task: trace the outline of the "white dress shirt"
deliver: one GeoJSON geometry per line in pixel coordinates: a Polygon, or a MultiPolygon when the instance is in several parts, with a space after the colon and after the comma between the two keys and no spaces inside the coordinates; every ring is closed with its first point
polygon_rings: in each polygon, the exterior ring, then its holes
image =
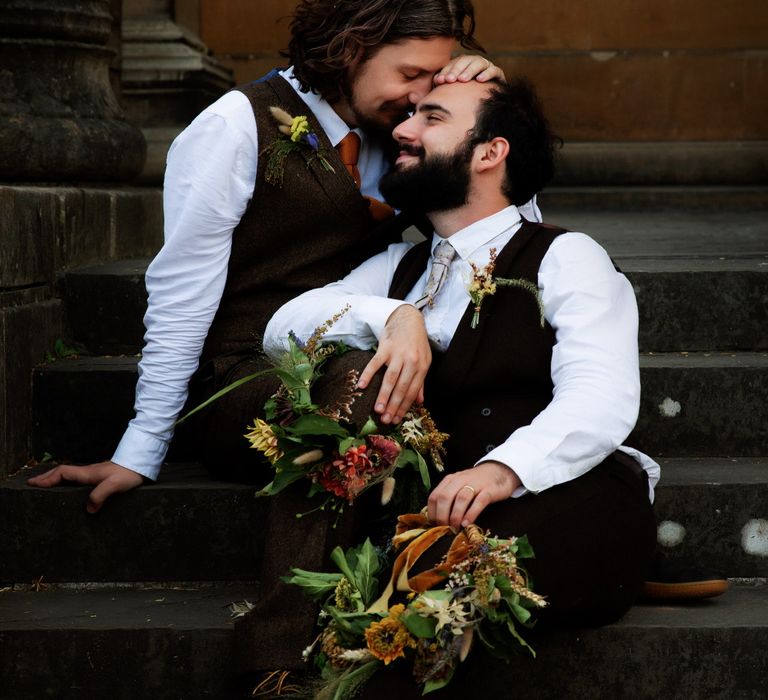
{"type": "MultiPolygon", "coordinates": [[[[173,434],[173,427],[186,400],[189,379],[197,368],[205,339],[219,305],[226,281],[232,236],[252,197],[257,173],[259,146],[255,117],[249,99],[240,91],[231,91],[207,108],[176,139],[169,150],[164,185],[164,245],[147,270],[146,279],[149,301],[144,321],[146,329],[135,402],[136,417],[131,421],[111,461],[156,480],[173,434]]],[[[334,147],[350,132],[349,127],[318,94],[301,92],[290,68],[281,73],[314,114],[334,147]]],[[[358,166],[361,174],[361,190],[364,195],[381,198],[377,184],[388,166],[383,152],[355,128],[362,140],[358,166]]],[[[534,199],[528,206],[530,217],[541,220],[534,199]]]]}
{"type": "MultiPolygon", "coordinates": [[[[529,425],[516,429],[507,440],[477,461],[496,460],[514,469],[524,485],[514,493],[538,492],[580,476],[599,463],[620,446],[635,425],[639,409],[640,389],[637,337],[638,311],[630,282],[616,270],[604,249],[583,233],[570,232],[557,237],[543,258],[537,278],[546,316],[556,335],[550,371],[554,385],[553,400],[529,425]]],[[[341,281],[307,292],[283,306],[270,321],[265,332],[264,348],[274,358],[284,350],[289,330],[306,339],[318,325],[349,304],[350,308],[328,331],[325,338],[365,350],[377,342],[390,315],[403,301],[386,298],[393,274],[412,243],[398,243],[360,265],[341,281]]],[[[448,239],[457,252],[434,304],[423,310],[429,340],[438,351],[447,349],[470,300],[466,287],[471,277],[470,261],[479,267],[487,265],[492,247],[499,252],[520,228],[520,211],[513,205],[454,234],[448,239]]],[[[649,474],[650,498],[659,476],[659,465],[638,450],[619,448],[636,458],[649,474]]],[[[428,268],[404,300],[411,304],[421,296],[428,277],[428,268]]],[[[432,251],[442,239],[433,235],[432,251]]],[[[502,286],[495,293],[505,294],[502,286]]]]}

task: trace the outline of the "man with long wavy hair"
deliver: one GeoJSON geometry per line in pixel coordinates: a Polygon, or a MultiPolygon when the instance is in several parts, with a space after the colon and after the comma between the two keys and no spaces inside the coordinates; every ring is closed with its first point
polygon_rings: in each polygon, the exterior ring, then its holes
{"type": "MultiPolygon", "coordinates": [[[[289,47],[284,54],[293,65],[231,91],[202,112],[175,141],[169,151],[164,191],[165,244],[147,271],[149,308],[145,318],[146,332],[135,406],[136,414],[111,460],[83,467],[63,465],[29,481],[32,485],[48,487],[67,479],[93,486],[87,509],[96,513],[108,497],[157,477],[191,385],[194,400],[263,365],[253,357],[260,349],[263,328],[276,308],[305,290],[330,282],[393,240],[409,222],[384,221],[389,213],[379,200],[378,181],[389,165],[388,133],[436,83],[497,78],[502,72],[482,56],[450,57],[457,44],[472,50],[483,50],[474,37],[475,23],[472,0],[300,0],[294,10],[289,47]],[[268,108],[279,107],[290,117],[303,117],[315,148],[300,144],[278,165],[270,155],[290,141],[268,108]],[[356,164],[345,163],[335,149],[349,135],[360,144],[356,164]]],[[[219,476],[247,478],[252,456],[242,435],[246,422],[260,412],[272,386],[255,382],[237,395],[219,402],[193,427],[201,452],[195,453],[219,476]]],[[[529,216],[539,216],[533,203],[529,216]]]]}

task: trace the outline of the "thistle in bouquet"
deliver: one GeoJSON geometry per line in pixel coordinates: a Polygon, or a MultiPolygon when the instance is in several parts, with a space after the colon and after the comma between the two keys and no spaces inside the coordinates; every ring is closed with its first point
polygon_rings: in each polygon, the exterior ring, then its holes
{"type": "Polygon", "coordinates": [[[414,563],[441,538],[454,534],[447,526],[431,526],[423,514],[400,516],[393,545],[401,551],[389,568],[383,554],[368,542],[346,552],[336,547],[331,557],[339,572],[319,573],[296,569],[284,580],[300,587],[315,600],[325,601],[320,616],[321,632],[313,644],[304,651],[304,658],[312,659],[321,672],[320,686],[314,689],[315,697],[341,700],[352,697],[380,669],[393,663],[404,666],[426,693],[448,685],[458,665],[466,659],[476,639],[494,655],[505,659],[521,650],[536,655],[519,632],[533,624],[533,612],[547,604],[533,589],[521,561],[534,555],[525,537],[497,538],[471,524],[455,536],[446,555],[436,567],[410,576],[414,563]],[[387,586],[382,586],[384,569],[387,586]]]}
{"type": "Polygon", "coordinates": [[[346,309],[316,329],[305,343],[292,334],[288,341],[288,349],[274,371],[281,385],[265,405],[265,419],[256,418],[245,436],[253,448],[261,452],[274,469],[274,478],[259,494],[273,496],[295,482],[306,479],[309,483],[309,496],[319,498],[318,508],[339,510],[373,486],[382,485],[382,503],[389,502],[395,485],[395,474],[399,468],[417,469],[426,490],[430,488],[430,467],[442,472],[443,442],[449,437],[438,430],[425,407],[414,407],[398,425],[387,432],[370,416],[358,426],[352,420],[353,406],[363,393],[357,388],[360,374],[354,369],[349,371],[329,402],[321,405],[314,400],[313,389],[327,361],[347,353],[348,349],[341,343],[323,343],[323,336],[346,309]]]}

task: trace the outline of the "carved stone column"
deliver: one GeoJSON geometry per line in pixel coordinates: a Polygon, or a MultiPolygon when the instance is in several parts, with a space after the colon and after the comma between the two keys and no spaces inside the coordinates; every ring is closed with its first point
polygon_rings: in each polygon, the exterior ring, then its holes
{"type": "Polygon", "coordinates": [[[7,0],[0,4],[0,174],[2,181],[127,181],[141,170],[146,153],[141,131],[127,122],[110,84],[110,63],[115,54],[107,45],[112,31],[111,0],[7,0]]]}
{"type": "Polygon", "coordinates": [[[122,79],[123,102],[132,121],[141,127],[147,142],[147,160],[140,178],[145,183],[161,183],[168,149],[175,136],[200,112],[233,85],[232,74],[212,57],[198,36],[199,9],[196,0],[123,0],[122,36],[123,40],[122,79]]]}

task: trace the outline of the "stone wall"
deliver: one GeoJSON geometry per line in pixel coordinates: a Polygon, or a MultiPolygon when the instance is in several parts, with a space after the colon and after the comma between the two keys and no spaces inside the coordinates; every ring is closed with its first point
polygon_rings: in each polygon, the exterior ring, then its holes
{"type": "MultiPolygon", "coordinates": [[[[567,141],[763,140],[768,136],[768,2],[757,0],[723,3],[716,0],[586,0],[582,2],[475,0],[478,23],[477,35],[495,61],[510,74],[528,74],[537,84],[551,118],[567,141]]],[[[200,0],[201,38],[235,74],[237,82],[251,81],[282,61],[277,52],[287,44],[289,15],[296,0],[200,0]]]]}
{"type": "MultiPolygon", "coordinates": [[[[478,22],[477,35],[492,57],[509,75],[526,74],[536,83],[550,119],[565,141],[559,182],[569,184],[736,184],[768,180],[768,26],[768,4],[762,0],[723,3],[716,0],[586,0],[582,2],[475,0],[478,22]]],[[[199,0],[201,37],[224,65],[232,69],[239,84],[253,79],[285,61],[277,53],[287,42],[290,13],[296,0],[199,0]]]]}

